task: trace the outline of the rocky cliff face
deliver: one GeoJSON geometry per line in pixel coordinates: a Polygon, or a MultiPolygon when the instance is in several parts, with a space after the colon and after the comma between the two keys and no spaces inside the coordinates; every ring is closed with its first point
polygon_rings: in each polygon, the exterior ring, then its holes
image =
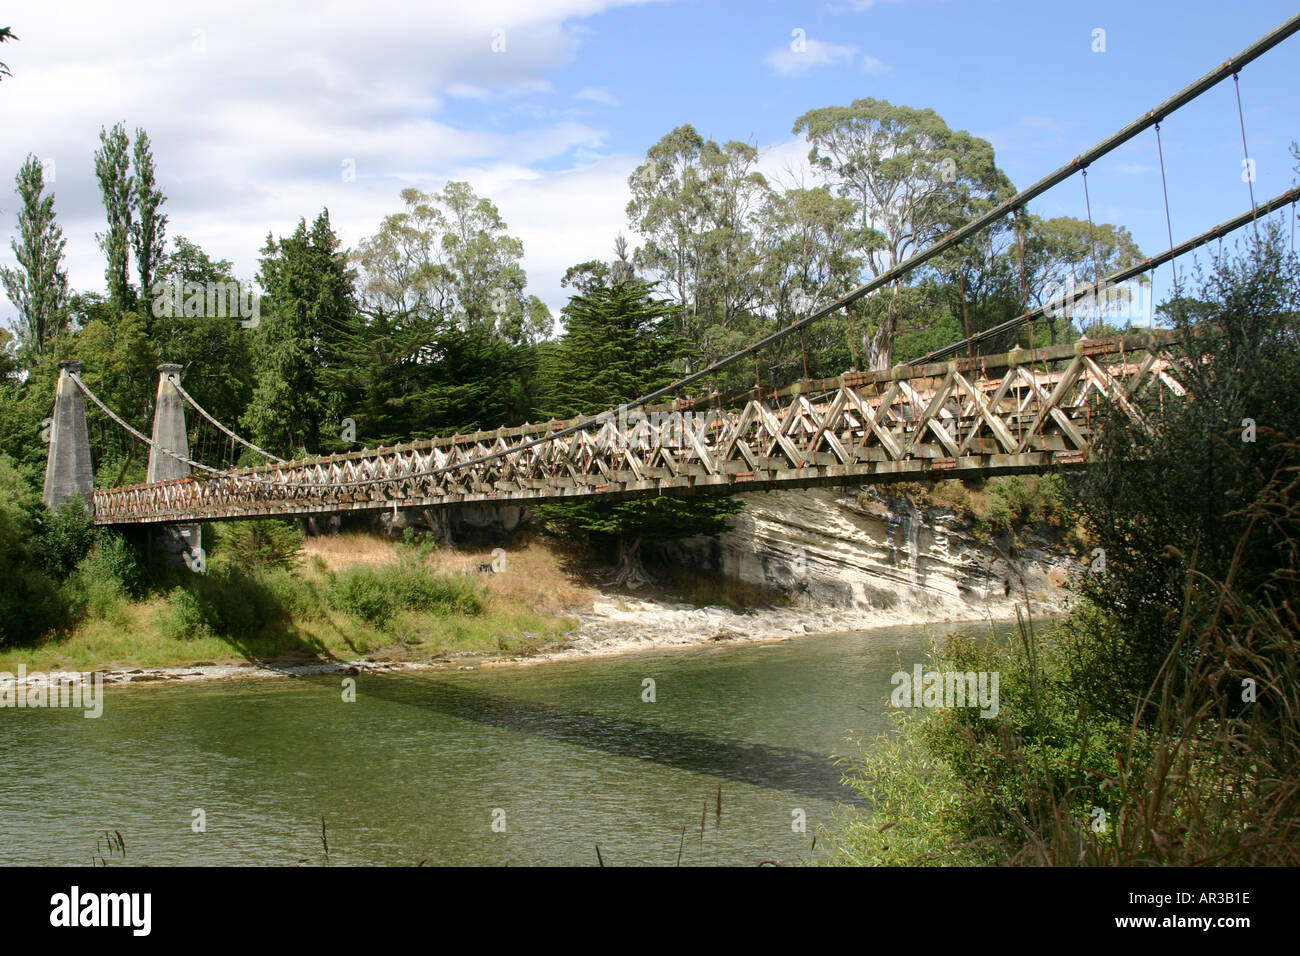
{"type": "Polygon", "coordinates": [[[857,611],[874,623],[1011,617],[1027,597],[1032,613],[1055,613],[1065,608],[1066,592],[1061,586],[1079,566],[1079,560],[1041,536],[1033,535],[1012,553],[1011,542],[976,538],[971,522],[946,509],[930,508],[923,513],[905,498],[888,496],[888,487],[866,486],[861,492],[817,489],[764,492],[744,496],[747,508],[733,519],[731,529],[718,539],[698,537],[658,547],[659,556],[665,560],[715,570],[761,587],[800,594],[800,603],[857,611]]]}

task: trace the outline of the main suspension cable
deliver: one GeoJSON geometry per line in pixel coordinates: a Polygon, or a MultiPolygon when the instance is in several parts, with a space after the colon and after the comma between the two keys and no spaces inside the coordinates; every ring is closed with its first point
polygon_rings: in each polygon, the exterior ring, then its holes
{"type": "Polygon", "coordinates": [[[276,463],[284,463],[285,460],[267,452],[238,435],[216,419],[194,400],[192,396],[180,385],[179,381],[172,379],[172,383],[183,397],[199,414],[231,439],[238,442],[253,451],[276,463]]]}

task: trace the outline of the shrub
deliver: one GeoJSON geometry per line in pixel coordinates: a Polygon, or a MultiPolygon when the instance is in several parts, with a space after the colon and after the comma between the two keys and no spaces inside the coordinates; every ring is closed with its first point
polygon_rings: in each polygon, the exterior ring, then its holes
{"type": "Polygon", "coordinates": [[[386,629],[399,611],[408,610],[435,613],[476,615],[483,611],[483,600],[471,580],[436,575],[422,565],[411,563],[395,563],[385,566],[353,565],[331,577],[327,594],[331,606],[369,622],[379,629],[386,629]]]}
{"type": "Polygon", "coordinates": [[[0,646],[31,642],[63,626],[68,622],[67,608],[59,588],[51,578],[35,567],[24,566],[10,570],[0,588],[0,646]]]}
{"type": "Polygon", "coordinates": [[[328,588],[328,599],[331,606],[369,622],[381,629],[386,628],[398,608],[395,597],[375,569],[364,565],[352,565],[334,575],[328,588]]]}
{"type": "Polygon", "coordinates": [[[1082,834],[1088,830],[1098,808],[1113,820],[1123,811],[1121,791],[1103,782],[1114,779],[1123,757],[1142,763],[1150,742],[1139,732],[1131,741],[1129,724],[1120,720],[1081,717],[1073,677],[1076,655],[1069,621],[1040,641],[1029,627],[1022,627],[1017,643],[985,643],[954,635],[933,655],[940,671],[986,671],[999,673],[998,715],[987,719],[971,708],[891,711],[897,733],[861,747],[848,782],[873,805],[869,819],[854,813],[841,818],[842,827],[833,837],[833,862],[863,865],[985,865],[1001,863],[1078,862],[1082,834]]]}
{"type": "Polygon", "coordinates": [[[81,564],[91,563],[96,572],[117,582],[125,594],[133,598],[139,598],[144,595],[146,588],[145,560],[139,547],[125,538],[121,533],[105,528],[98,528],[96,534],[96,542],[93,551],[81,564]]]}
{"type": "Polygon", "coordinates": [[[32,542],[32,548],[36,558],[49,574],[61,579],[65,578],[90,551],[94,543],[94,525],[81,500],[75,498],[63,505],[53,514],[47,514],[39,524],[32,542]]]}
{"type": "Polygon", "coordinates": [[[199,596],[192,591],[182,587],[176,587],[170,594],[160,624],[160,628],[164,636],[172,640],[185,641],[212,636],[212,629],[208,621],[205,607],[199,596]]]}
{"type": "Polygon", "coordinates": [[[32,546],[36,531],[47,514],[31,483],[14,465],[12,459],[0,452],[0,645],[32,641],[65,624],[67,619],[66,606],[57,586],[32,546]]]}
{"type": "Polygon", "coordinates": [[[396,564],[386,573],[399,607],[410,610],[431,612],[476,615],[482,612],[483,604],[479,592],[470,578],[435,575],[422,565],[408,564],[396,564]]]}
{"type": "Polygon", "coordinates": [[[122,609],[128,597],[120,581],[97,570],[93,554],[80,563],[63,583],[62,592],[70,611],[75,618],[91,617],[119,622],[123,621],[122,609]]]}
{"type": "Polygon", "coordinates": [[[304,620],[318,617],[320,613],[320,598],[312,584],[293,571],[282,568],[271,568],[259,572],[254,576],[265,591],[268,602],[279,613],[297,620],[304,620]]]}

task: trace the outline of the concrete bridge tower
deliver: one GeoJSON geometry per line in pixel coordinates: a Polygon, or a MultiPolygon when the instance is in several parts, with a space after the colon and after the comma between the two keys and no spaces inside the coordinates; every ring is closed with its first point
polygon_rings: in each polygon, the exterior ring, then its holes
{"type": "MultiPolygon", "coordinates": [[[[186,478],[192,473],[188,462],[159,450],[165,449],[188,459],[189,451],[185,419],[184,399],[176,387],[183,367],[175,364],[158,365],[159,381],[155,404],[151,446],[148,461],[146,482],[158,482],[186,478]]],[[[201,569],[202,554],[199,524],[160,526],[151,535],[155,544],[167,550],[177,564],[183,563],[196,570],[201,569]]]]}
{"type": "Polygon", "coordinates": [[[73,377],[79,374],[83,363],[75,361],[61,361],[55,403],[49,434],[49,444],[43,494],[44,503],[53,511],[74,498],[80,498],[87,510],[91,509],[93,489],[93,467],[91,459],[83,396],[73,377]]]}

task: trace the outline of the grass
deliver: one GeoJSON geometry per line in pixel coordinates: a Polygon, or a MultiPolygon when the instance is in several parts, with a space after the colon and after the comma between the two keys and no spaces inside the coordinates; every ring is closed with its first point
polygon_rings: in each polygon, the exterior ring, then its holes
{"type": "Polygon", "coordinates": [[[367,534],[306,539],[298,571],[274,568],[238,574],[216,562],[203,582],[193,581],[136,601],[123,595],[99,599],[73,630],[29,646],[0,649],[0,670],[83,670],[235,664],[250,660],[307,661],[349,660],[369,656],[388,660],[419,661],[474,654],[526,656],[561,644],[574,623],[562,613],[576,606],[589,606],[594,592],[576,582],[563,568],[564,556],[545,542],[524,542],[507,550],[501,573],[480,573],[478,567],[494,562],[493,552],[440,549],[422,556],[413,548],[367,534]],[[366,583],[370,591],[391,599],[380,615],[337,599],[340,579],[366,583]]]}

